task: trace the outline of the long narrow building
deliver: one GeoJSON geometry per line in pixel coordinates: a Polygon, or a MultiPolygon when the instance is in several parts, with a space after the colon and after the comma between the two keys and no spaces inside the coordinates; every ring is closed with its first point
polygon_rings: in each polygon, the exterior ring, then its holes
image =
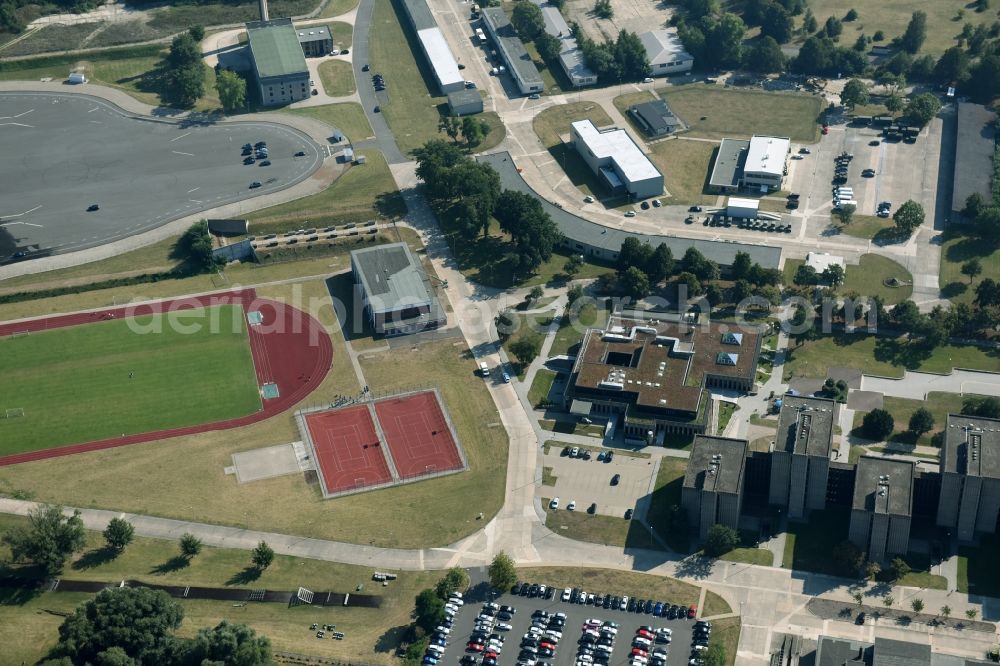
{"type": "Polygon", "coordinates": [[[464,78],[459,69],[457,61],[425,0],[402,0],[402,4],[419,43],[424,56],[434,76],[436,82],[442,94],[446,94],[464,89],[464,78]]]}

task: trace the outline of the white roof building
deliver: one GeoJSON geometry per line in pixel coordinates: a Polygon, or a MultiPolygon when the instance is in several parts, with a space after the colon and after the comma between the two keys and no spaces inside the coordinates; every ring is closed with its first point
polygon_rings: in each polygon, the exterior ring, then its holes
{"type": "Polygon", "coordinates": [[[846,270],[846,264],[843,257],[826,253],[812,252],[807,254],[806,260],[806,264],[816,270],[817,273],[821,273],[829,267],[833,265],[837,265],[846,270]]]}
{"type": "Polygon", "coordinates": [[[464,89],[464,78],[459,69],[455,58],[440,29],[436,27],[419,30],[417,36],[420,43],[442,91],[446,93],[464,89]]]}
{"type": "Polygon", "coordinates": [[[652,76],[663,76],[687,72],[693,68],[694,60],[693,56],[685,50],[676,31],[660,30],[653,30],[639,35],[640,40],[645,48],[652,76]]]}
{"type": "Polygon", "coordinates": [[[756,135],[751,138],[744,167],[744,175],[767,175],[780,178],[783,174],[786,158],[790,150],[790,139],[756,135]]]}
{"type": "Polygon", "coordinates": [[[613,189],[622,188],[635,198],[645,198],[651,196],[659,196],[663,190],[663,175],[642,151],[625,129],[615,128],[599,131],[588,118],[571,124],[571,138],[578,151],[594,172],[603,175],[613,189]]]}
{"type": "Polygon", "coordinates": [[[750,219],[754,219],[758,216],[759,200],[755,199],[733,197],[729,197],[727,204],[727,215],[733,217],[750,219]]]}

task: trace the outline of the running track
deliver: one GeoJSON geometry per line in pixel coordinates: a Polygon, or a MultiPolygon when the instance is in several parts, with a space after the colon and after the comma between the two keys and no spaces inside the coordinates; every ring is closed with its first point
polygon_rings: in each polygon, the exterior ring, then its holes
{"type": "Polygon", "coordinates": [[[241,304],[245,313],[258,310],[263,318],[260,326],[247,326],[258,385],[275,382],[279,389],[279,398],[263,400],[263,409],[247,416],[206,424],[142,433],[43,450],[0,456],[0,466],[10,465],[205,432],[239,427],[259,422],[288,410],[319,386],[332,364],[332,344],[321,324],[309,315],[293,307],[274,301],[257,297],[255,290],[246,289],[209,295],[113,308],[96,312],[77,313],[0,325],[0,337],[20,332],[33,332],[87,324],[113,318],[145,315],[218,305],[241,304]]]}

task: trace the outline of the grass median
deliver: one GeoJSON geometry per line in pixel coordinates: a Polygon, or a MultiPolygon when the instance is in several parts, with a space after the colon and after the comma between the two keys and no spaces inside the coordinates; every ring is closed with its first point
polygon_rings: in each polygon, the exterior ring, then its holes
{"type": "Polygon", "coordinates": [[[321,63],[318,70],[323,89],[326,95],[333,97],[343,97],[351,95],[358,91],[351,63],[339,60],[331,60],[321,63]]]}

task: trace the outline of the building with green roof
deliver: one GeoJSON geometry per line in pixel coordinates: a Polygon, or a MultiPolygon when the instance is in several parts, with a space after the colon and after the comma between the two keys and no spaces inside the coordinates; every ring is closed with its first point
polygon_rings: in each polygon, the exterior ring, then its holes
{"type": "Polygon", "coordinates": [[[273,106],[286,104],[310,97],[309,73],[299,38],[290,18],[283,18],[265,21],[256,21],[246,23],[251,60],[262,104],[266,106],[273,106]]]}

